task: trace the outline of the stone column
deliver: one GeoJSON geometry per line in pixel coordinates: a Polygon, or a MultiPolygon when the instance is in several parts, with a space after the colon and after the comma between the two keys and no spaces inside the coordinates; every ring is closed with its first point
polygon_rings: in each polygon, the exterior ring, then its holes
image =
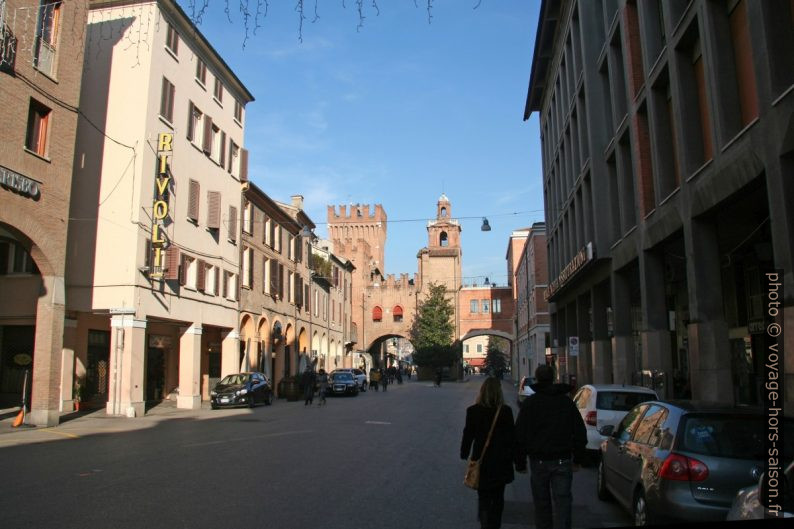
{"type": "Polygon", "coordinates": [[[221,348],[221,378],[231,374],[239,373],[240,365],[239,357],[240,351],[239,346],[240,340],[240,336],[237,331],[234,330],[223,333],[221,348]]]}
{"type": "Polygon", "coordinates": [[[632,380],[632,374],[635,370],[634,351],[634,346],[632,337],[630,287],[629,279],[619,272],[613,272],[611,279],[611,296],[613,316],[612,363],[613,382],[617,384],[630,384],[632,380]]]}
{"type": "Polygon", "coordinates": [[[577,310],[576,297],[574,300],[566,305],[565,310],[565,332],[562,339],[561,344],[564,348],[567,359],[567,374],[578,376],[579,356],[571,356],[568,338],[577,335],[577,310]]]}
{"type": "Polygon", "coordinates": [[[64,306],[65,295],[63,276],[41,276],[43,294],[37,301],[35,340],[32,375],[27,383],[32,384],[31,409],[28,422],[38,426],[56,426],[59,422],[62,356],[63,352],[64,306]]]}
{"type": "Polygon", "coordinates": [[[109,415],[125,415],[129,417],[139,417],[145,414],[144,385],[145,372],[144,368],[147,348],[146,337],[146,329],[147,321],[136,319],[131,315],[119,315],[111,317],[111,337],[109,394],[106,411],[109,415]]]}
{"type": "Polygon", "coordinates": [[[641,253],[640,262],[641,305],[645,327],[641,332],[643,363],[644,368],[665,373],[664,386],[660,388],[655,388],[660,398],[667,398],[672,396],[672,388],[670,384],[672,380],[672,370],[671,339],[666,301],[663,258],[654,252],[645,251],[641,253]]]}
{"type": "Polygon", "coordinates": [[[734,400],[728,332],[728,326],[723,315],[723,305],[720,260],[716,227],[711,223],[694,219],[689,223],[683,224],[687,257],[687,280],[689,299],[690,322],[688,328],[690,379],[693,400],[708,400],[732,404],[734,400]]]}
{"type": "Polygon", "coordinates": [[[608,335],[607,308],[609,304],[609,294],[608,285],[601,284],[591,290],[591,302],[593,314],[593,340],[591,344],[591,353],[593,384],[612,384],[612,345],[608,335]]]}
{"type": "Polygon", "coordinates": [[[579,354],[577,374],[578,382],[579,387],[580,385],[592,383],[593,378],[592,367],[592,357],[591,350],[592,336],[590,330],[590,313],[591,301],[589,293],[577,297],[577,335],[579,339],[579,354]]]}
{"type": "Polygon", "coordinates": [[[201,344],[202,328],[200,324],[193,324],[192,326],[181,329],[181,334],[179,344],[179,393],[177,399],[177,408],[192,409],[199,409],[201,405],[201,344]]]}
{"type": "Polygon", "coordinates": [[[75,352],[75,345],[77,329],[77,319],[66,318],[64,321],[63,338],[63,344],[61,361],[60,400],[59,412],[69,412],[74,410],[74,401],[73,390],[74,384],[75,352]]]}

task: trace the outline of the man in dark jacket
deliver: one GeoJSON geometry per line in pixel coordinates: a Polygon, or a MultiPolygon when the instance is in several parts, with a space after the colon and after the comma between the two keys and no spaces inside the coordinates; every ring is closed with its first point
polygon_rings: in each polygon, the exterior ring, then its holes
{"type": "Polygon", "coordinates": [[[535,510],[535,525],[537,529],[571,529],[572,473],[578,470],[585,459],[585,449],[587,441],[585,425],[578,410],[568,395],[572,388],[569,384],[553,384],[554,371],[550,366],[542,365],[535,370],[536,384],[529,386],[536,392],[523,401],[516,422],[516,436],[515,467],[518,472],[526,473],[528,455],[531,469],[531,487],[535,510]],[[552,495],[555,509],[552,516],[552,495]]]}
{"type": "Polygon", "coordinates": [[[303,390],[305,402],[305,406],[309,406],[313,401],[313,397],[315,389],[316,376],[310,365],[307,365],[301,377],[300,384],[303,390]]]}

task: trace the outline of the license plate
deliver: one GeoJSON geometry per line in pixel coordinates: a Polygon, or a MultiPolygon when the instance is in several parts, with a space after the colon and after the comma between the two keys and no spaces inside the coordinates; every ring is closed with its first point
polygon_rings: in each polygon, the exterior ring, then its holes
{"type": "Polygon", "coordinates": [[[220,401],[222,403],[227,403],[229,402],[229,398],[223,397],[225,398],[221,398],[220,401]]]}

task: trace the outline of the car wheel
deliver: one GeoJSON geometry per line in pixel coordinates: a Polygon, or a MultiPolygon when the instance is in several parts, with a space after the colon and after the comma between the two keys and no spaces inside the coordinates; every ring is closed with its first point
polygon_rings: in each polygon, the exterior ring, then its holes
{"type": "Polygon", "coordinates": [[[211,409],[213,410],[217,410],[218,408],[218,406],[214,404],[211,404],[211,409]]]}
{"type": "Polygon", "coordinates": [[[635,526],[644,526],[649,524],[649,518],[647,504],[642,489],[638,489],[635,494],[632,509],[635,526]]]}
{"type": "Polygon", "coordinates": [[[268,393],[265,400],[265,404],[268,406],[272,405],[273,403],[273,396],[272,392],[270,393],[268,393]]]}
{"type": "Polygon", "coordinates": [[[606,486],[606,482],[604,465],[603,460],[599,462],[597,472],[597,495],[600,500],[604,501],[608,501],[612,499],[612,495],[608,490],[606,486]]]}
{"type": "Polygon", "coordinates": [[[248,407],[250,408],[254,408],[255,406],[255,395],[253,392],[249,394],[248,407]]]}

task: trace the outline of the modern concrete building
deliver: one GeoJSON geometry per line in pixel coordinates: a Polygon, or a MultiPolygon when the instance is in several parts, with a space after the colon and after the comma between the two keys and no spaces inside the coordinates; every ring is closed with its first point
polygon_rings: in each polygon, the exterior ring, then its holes
{"type": "MultiPolygon", "coordinates": [[[[563,375],[578,374],[578,382],[640,382],[655,386],[661,395],[744,404],[760,404],[765,355],[764,310],[764,271],[771,269],[783,271],[785,350],[793,350],[794,286],[792,207],[794,194],[794,8],[790,1],[630,0],[542,1],[524,118],[537,111],[540,121],[550,283],[547,292],[551,311],[554,352],[568,364],[558,364],[563,375]]],[[[794,398],[794,356],[786,354],[785,375],[787,412],[794,398]]]]}
{"type": "Polygon", "coordinates": [[[254,97],[175,2],[166,0],[92,1],[88,19],[74,179],[70,217],[81,220],[70,224],[67,276],[68,317],[76,323],[67,338],[75,349],[76,379],[90,390],[92,400],[112,414],[143,415],[146,404],[172,398],[180,408],[196,408],[209,396],[211,380],[244,368],[245,348],[240,349],[238,311],[242,190],[247,184],[247,153],[243,148],[245,107],[254,97]]]}
{"type": "Polygon", "coordinates": [[[84,26],[88,10],[86,1],[0,0],[0,98],[2,102],[0,133],[0,407],[20,406],[24,387],[30,412],[28,423],[44,426],[56,425],[64,405],[71,411],[73,358],[72,346],[63,336],[71,334],[76,321],[65,315],[67,296],[64,285],[66,261],[67,228],[71,222],[69,212],[83,57],[84,26]]]}
{"type": "Polygon", "coordinates": [[[516,363],[514,374],[517,381],[524,376],[532,376],[537,366],[543,364],[553,365],[555,360],[551,355],[547,358],[546,353],[550,352],[550,330],[548,304],[544,297],[548,277],[545,223],[537,222],[526,230],[521,230],[513,233],[526,233],[514,274],[515,278],[514,282],[516,295],[515,302],[516,363]]]}

